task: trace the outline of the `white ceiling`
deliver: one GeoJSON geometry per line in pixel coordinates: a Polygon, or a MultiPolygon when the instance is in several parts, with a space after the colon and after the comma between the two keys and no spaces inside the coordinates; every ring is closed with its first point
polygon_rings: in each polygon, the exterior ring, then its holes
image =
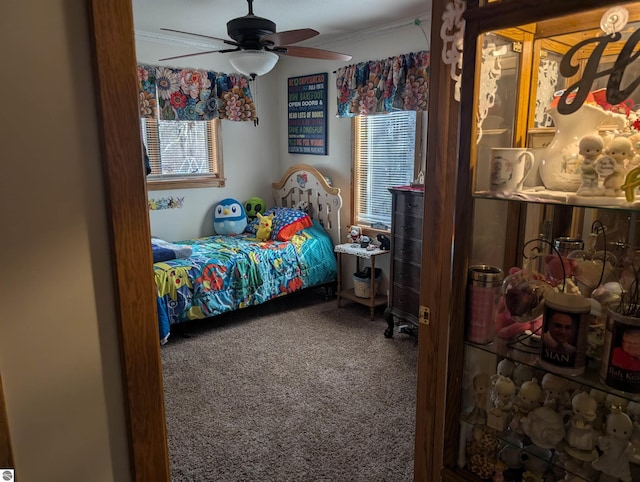
{"type": "MultiPolygon", "coordinates": [[[[305,28],[311,28],[321,32],[319,36],[297,45],[322,47],[343,38],[347,38],[359,32],[370,32],[378,29],[412,23],[418,18],[422,23],[430,19],[431,0],[255,0],[253,4],[254,15],[266,18],[276,23],[277,32],[305,28]]],[[[246,15],[248,11],[248,4],[246,0],[132,0],[136,35],[144,37],[170,38],[185,39],[181,35],[160,31],[161,27],[192,32],[220,38],[228,39],[226,24],[229,20],[246,15]]],[[[206,40],[190,37],[198,43],[206,40]]],[[[225,48],[223,44],[213,48],[225,48]]]]}

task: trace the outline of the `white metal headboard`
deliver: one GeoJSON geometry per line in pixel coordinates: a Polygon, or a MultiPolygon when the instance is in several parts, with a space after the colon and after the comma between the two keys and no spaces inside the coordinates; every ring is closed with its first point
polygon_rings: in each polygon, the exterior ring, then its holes
{"type": "Polygon", "coordinates": [[[280,181],[272,184],[276,207],[296,207],[300,201],[307,201],[309,208],[309,214],[312,219],[318,220],[329,234],[335,245],[343,243],[340,232],[340,210],[342,206],[342,199],[340,195],[340,189],[330,186],[324,176],[316,169],[308,165],[301,164],[290,167],[280,181]]]}

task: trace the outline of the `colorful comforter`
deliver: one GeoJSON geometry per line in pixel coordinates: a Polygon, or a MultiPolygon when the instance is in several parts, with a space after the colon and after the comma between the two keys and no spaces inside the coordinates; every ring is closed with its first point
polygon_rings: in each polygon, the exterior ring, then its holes
{"type": "Polygon", "coordinates": [[[176,259],[154,263],[155,282],[157,286],[159,326],[161,343],[165,343],[169,337],[171,324],[213,316],[226,312],[258,304],[295,291],[335,280],[337,276],[337,265],[331,239],[318,223],[295,234],[290,241],[260,241],[251,234],[232,236],[214,236],[182,241],[178,244],[192,247],[192,255],[185,259],[176,259]]]}

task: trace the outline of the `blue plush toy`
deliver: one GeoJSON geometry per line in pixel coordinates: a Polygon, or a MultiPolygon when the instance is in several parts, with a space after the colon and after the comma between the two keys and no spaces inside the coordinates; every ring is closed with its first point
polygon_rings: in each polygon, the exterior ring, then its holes
{"type": "Polygon", "coordinates": [[[213,222],[216,233],[220,235],[232,235],[242,233],[247,225],[247,218],[246,213],[241,203],[234,199],[230,198],[226,198],[219,202],[215,208],[213,222]]]}

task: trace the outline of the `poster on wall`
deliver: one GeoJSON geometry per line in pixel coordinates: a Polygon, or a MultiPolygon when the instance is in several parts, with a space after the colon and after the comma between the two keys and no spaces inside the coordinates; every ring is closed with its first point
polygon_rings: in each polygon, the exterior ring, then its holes
{"type": "Polygon", "coordinates": [[[327,155],[327,85],[328,73],[308,75],[288,78],[288,152],[300,154],[327,155]]]}

